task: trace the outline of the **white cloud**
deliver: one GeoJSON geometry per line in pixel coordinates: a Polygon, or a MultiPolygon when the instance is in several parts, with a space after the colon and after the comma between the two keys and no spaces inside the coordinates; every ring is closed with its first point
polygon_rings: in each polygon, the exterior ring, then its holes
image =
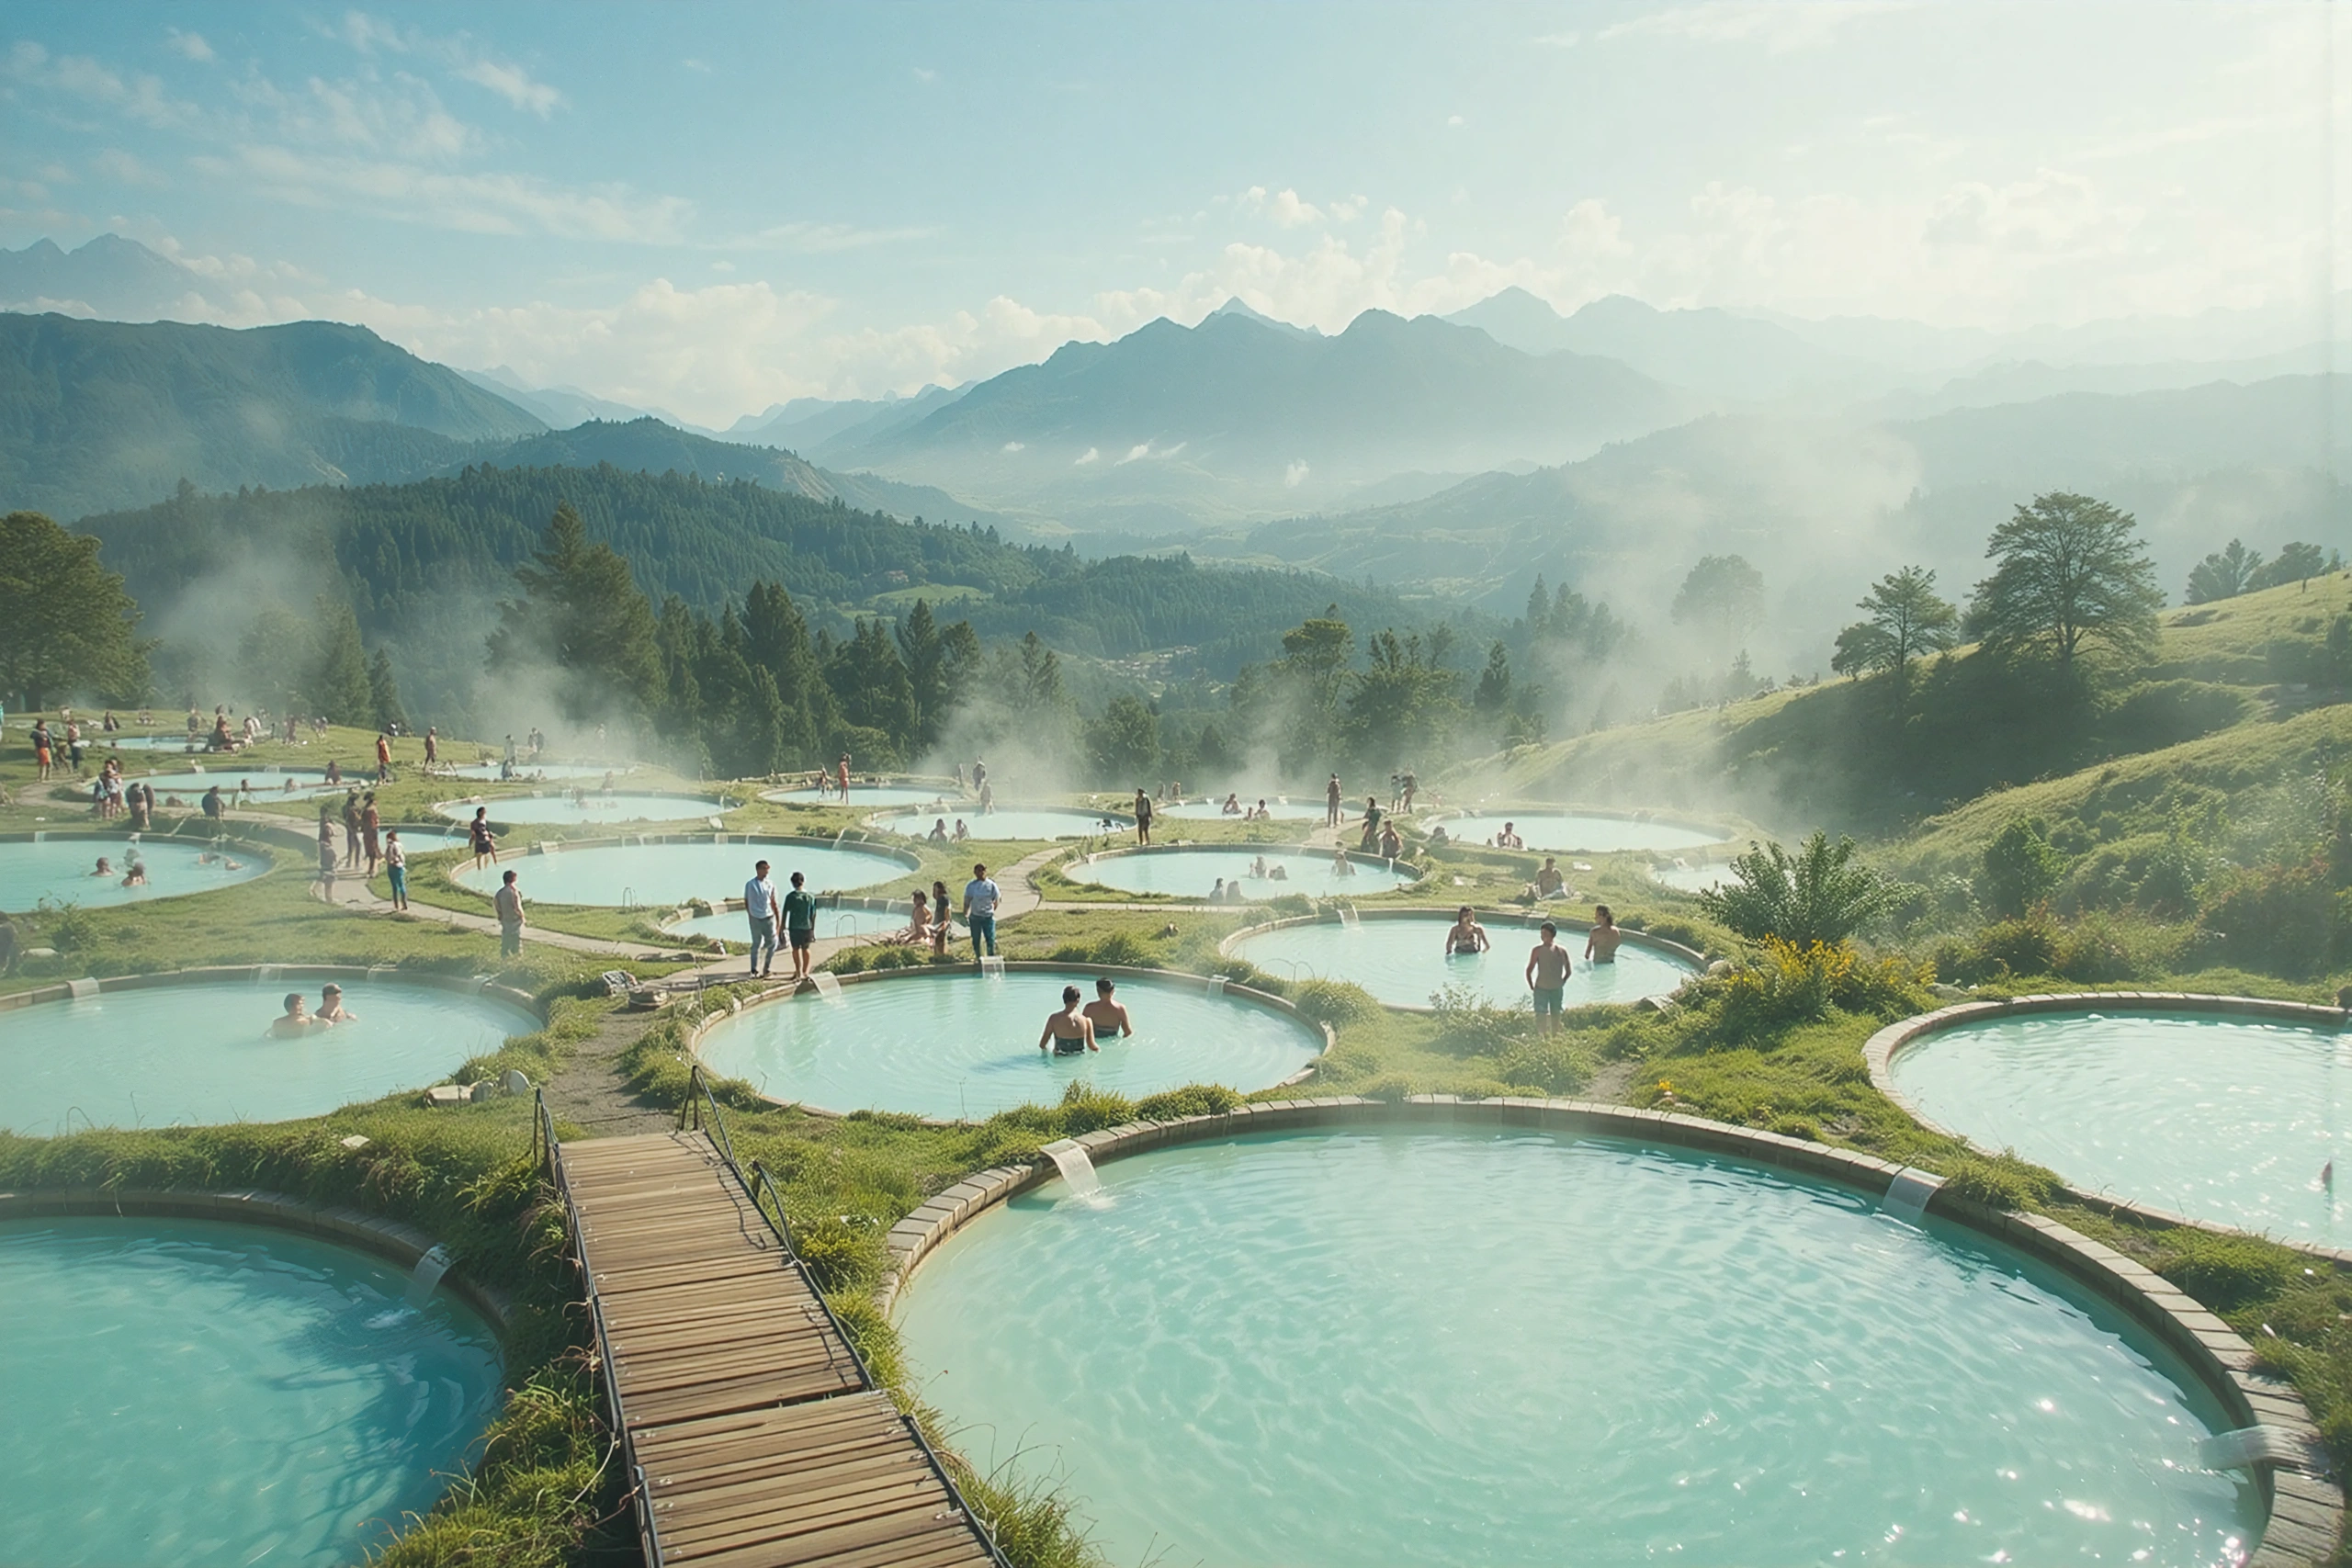
{"type": "Polygon", "coordinates": [[[1309,477],[1310,466],[1303,460],[1293,460],[1286,465],[1283,482],[1286,488],[1296,488],[1309,477]]]}
{"type": "Polygon", "coordinates": [[[1449,116],[1446,124],[1450,127],[1463,127],[1465,123],[1464,118],[1460,113],[1449,116]]]}
{"type": "Polygon", "coordinates": [[[1001,452],[1007,454],[1018,453],[1025,449],[1025,444],[1019,441],[1008,441],[1001,446],[1001,452]]]}
{"type": "Polygon", "coordinates": [[[1087,466],[1096,463],[1100,457],[1099,448],[1091,446],[1083,454],[1074,460],[1073,466],[1087,466]]]}
{"type": "Polygon", "coordinates": [[[166,28],[166,46],[192,62],[212,62],[216,58],[215,51],[202,35],[193,32],[185,32],[175,28],[166,28]]]}
{"type": "Polygon", "coordinates": [[[1611,25],[1596,34],[1597,41],[1646,36],[1704,43],[1761,42],[1774,55],[1833,43],[1839,30],[1851,21],[1915,8],[1916,0],[1709,0],[1702,4],[1673,7],[1611,25]]]}
{"type": "Polygon", "coordinates": [[[1238,197],[1238,204],[1243,210],[1265,215],[1280,228],[1295,228],[1321,222],[1325,214],[1320,209],[1300,197],[1295,189],[1286,188],[1271,196],[1263,186],[1252,186],[1238,197]]]}
{"type": "Polygon", "coordinates": [[[563,101],[562,95],[553,86],[535,80],[520,67],[481,58],[458,67],[457,74],[505,98],[513,107],[546,120],[563,101]]]}
{"type": "Polygon", "coordinates": [[[7,73],[17,81],[76,96],[141,124],[164,130],[183,128],[199,118],[193,105],[171,97],[154,75],[141,73],[126,78],[91,58],[81,56],[52,57],[40,44],[22,40],[11,48],[7,73]]]}
{"type": "Polygon", "coordinates": [[[371,216],[468,232],[509,234],[539,233],[559,237],[661,244],[681,243],[693,208],[682,198],[641,196],[617,186],[592,191],[560,186],[523,175],[445,172],[391,161],[305,152],[276,144],[238,146],[230,156],[202,154],[189,160],[200,172],[293,205],[368,212],[371,216]]]}
{"type": "Polygon", "coordinates": [[[1537,44],[1553,48],[1566,49],[1577,47],[1582,36],[1577,32],[1571,30],[1536,36],[1531,40],[1537,44]]]}

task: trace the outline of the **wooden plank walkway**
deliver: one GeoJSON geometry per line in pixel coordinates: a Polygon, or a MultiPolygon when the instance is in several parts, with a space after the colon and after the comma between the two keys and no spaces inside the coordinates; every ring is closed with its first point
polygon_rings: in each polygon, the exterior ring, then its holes
{"type": "Polygon", "coordinates": [[[559,1143],[552,1152],[588,1292],[614,1421],[627,1441],[649,1562],[717,1568],[982,1568],[1001,1562],[920,1438],[886,1393],[874,1388],[808,1280],[710,1138],[698,1131],[559,1143]]]}

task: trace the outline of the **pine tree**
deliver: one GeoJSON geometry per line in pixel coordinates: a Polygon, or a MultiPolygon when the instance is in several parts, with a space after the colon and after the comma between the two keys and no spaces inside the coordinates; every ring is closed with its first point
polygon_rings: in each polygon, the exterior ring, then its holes
{"type": "Polygon", "coordinates": [[[379,647],[369,659],[368,672],[373,724],[378,729],[406,728],[408,722],[402,707],[389,653],[379,647]]]}
{"type": "Polygon", "coordinates": [[[518,568],[514,575],[524,596],[503,604],[501,624],[489,641],[490,667],[492,677],[510,682],[537,664],[553,666],[558,705],[573,720],[587,721],[616,714],[625,723],[650,714],[664,694],[664,670],[652,608],[633,581],[628,563],[607,544],[588,542],[584,522],[568,502],[558,505],[531,564],[518,568]]]}
{"type": "Polygon", "coordinates": [[[19,510],[0,520],[0,693],[37,709],[63,695],[129,704],[143,698],[149,682],[148,648],[136,639],[139,608],[123,588],[123,580],[101,567],[97,540],[69,533],[41,513],[19,510]]]}
{"type": "Polygon", "coordinates": [[[302,690],[303,708],[337,724],[367,727],[374,720],[375,695],[355,613],[347,603],[321,594],[315,602],[311,629],[311,659],[302,690]]]}

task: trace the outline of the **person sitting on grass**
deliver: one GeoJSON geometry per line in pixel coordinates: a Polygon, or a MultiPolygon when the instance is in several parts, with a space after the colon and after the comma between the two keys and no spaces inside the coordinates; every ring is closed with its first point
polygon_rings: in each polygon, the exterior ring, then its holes
{"type": "Polygon", "coordinates": [[[1559,897],[1565,890],[1564,877],[1556,864],[1556,857],[1547,855],[1532,888],[1532,896],[1537,898],[1548,898],[1559,897]]]}
{"type": "Polygon", "coordinates": [[[315,1017],[330,1024],[359,1021],[356,1015],[349,1011],[344,1005],[342,989],[338,984],[329,983],[322,987],[322,999],[315,1017]]]}
{"type": "Polygon", "coordinates": [[[333,1027],[332,1021],[311,1014],[302,995],[298,992],[288,994],[284,999],[284,1013],[271,1023],[269,1033],[277,1038],[298,1038],[333,1027]]]}
{"type": "Polygon", "coordinates": [[[1522,838],[1515,832],[1515,822],[1507,820],[1500,833],[1496,836],[1494,846],[1499,849],[1511,850],[1523,850],[1525,846],[1522,838]]]}
{"type": "Polygon", "coordinates": [[[1080,1008],[1081,993],[1076,986],[1065,986],[1062,994],[1062,1008],[1048,1016],[1038,1042],[1038,1049],[1057,1056],[1080,1055],[1086,1052],[1099,1052],[1093,1023],[1080,1008]]]}

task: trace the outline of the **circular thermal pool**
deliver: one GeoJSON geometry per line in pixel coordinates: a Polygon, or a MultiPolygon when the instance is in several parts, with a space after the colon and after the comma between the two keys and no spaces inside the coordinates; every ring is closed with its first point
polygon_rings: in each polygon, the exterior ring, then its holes
{"type": "MultiPolygon", "coordinates": [[[[1325,807],[1321,801],[1283,800],[1274,795],[1239,792],[1239,800],[1242,807],[1253,809],[1261,798],[1265,801],[1269,817],[1275,820],[1322,820],[1326,815],[1325,807]]],[[[1223,811],[1224,795],[1171,806],[1155,807],[1156,816],[1175,818],[1241,821],[1240,815],[1227,816],[1223,811]]]]}
{"type": "Polygon", "coordinates": [[[845,985],[835,1001],[808,995],[756,1005],[717,1024],[697,1044],[697,1053],[714,1070],[752,1083],[771,1098],[836,1111],[878,1110],[944,1119],[978,1119],[1023,1104],[1054,1104],[1071,1081],[1084,1081],[1105,1092],[1137,1097],[1190,1084],[1221,1084],[1247,1093],[1277,1085],[1310,1064],[1324,1047],[1321,1032],[1283,1011],[1193,985],[1135,977],[1117,977],[1117,997],[1135,1021],[1135,1036],[1103,1041],[1098,1053],[1056,1057],[1037,1049],[1038,1038],[1066,984],[1094,998],[1096,973],[1074,968],[1066,974],[1021,971],[989,977],[967,972],[845,985]]]}
{"type": "Polygon", "coordinates": [[[1492,840],[1509,823],[1529,852],[1596,853],[1626,851],[1671,852],[1714,845],[1725,840],[1727,833],[1666,820],[1591,813],[1565,813],[1543,811],[1479,810],[1443,818],[1447,833],[1458,841],[1474,846],[1492,840]]]}
{"type": "Polygon", "coordinates": [[[35,841],[0,841],[0,911],[28,912],[43,905],[100,908],[215,890],[255,878],[271,868],[267,852],[238,845],[218,851],[202,842],[187,843],[147,838],[133,845],[128,840],[76,837],[35,841]],[[134,848],[147,865],[148,882],[126,888],[120,881],[134,848]],[[109,862],[109,875],[96,875],[96,861],[103,855],[109,862]]]}
{"type": "MultiPolygon", "coordinates": [[[[633,771],[631,764],[616,764],[527,762],[518,761],[511,782],[529,782],[535,780],[600,778],[609,774],[618,780],[633,771]]],[[[503,764],[495,761],[465,764],[435,763],[430,776],[500,781],[503,764]]]]}
{"type": "Polygon", "coordinates": [[[579,800],[563,795],[479,798],[444,802],[432,807],[435,813],[457,821],[469,821],[477,808],[487,806],[493,822],[519,825],[589,825],[644,821],[684,821],[710,817],[730,808],[713,797],[652,793],[601,795],[591,791],[579,800]]]}
{"type": "Polygon", "coordinates": [[[964,823],[969,839],[981,840],[1048,840],[1126,830],[1128,824],[1098,812],[1052,807],[1014,807],[980,815],[948,809],[913,813],[882,821],[878,826],[890,832],[919,839],[928,836],[935,823],[944,819],[951,835],[957,821],[964,823]]]}
{"type": "Polygon", "coordinates": [[[269,798],[304,797],[330,791],[373,788],[372,778],[348,777],[342,783],[328,784],[320,773],[260,770],[242,772],[224,767],[209,771],[149,774],[125,773],[126,783],[137,783],[153,789],[159,796],[178,795],[190,804],[211,787],[220,786],[224,797],[269,798]]]}
{"type": "Polygon", "coordinates": [[[497,1408],[503,1367],[495,1334],[446,1291],[410,1307],[401,1269],[350,1248],[272,1227],[161,1218],[104,1217],[0,1221],[0,1511],[8,1518],[8,1560],[30,1563],[318,1565],[356,1562],[409,1513],[428,1512],[497,1408]]]}
{"type": "Polygon", "coordinates": [[[1686,864],[1649,868],[1649,877],[1663,886],[1685,892],[1695,893],[1715,888],[1733,879],[1729,866],[1718,864],[1686,864]]]}
{"type": "Polygon", "coordinates": [[[760,798],[772,803],[808,806],[847,806],[854,808],[880,809],[894,807],[933,806],[941,810],[971,811],[976,804],[972,796],[949,786],[923,784],[865,784],[854,783],[846,803],[831,791],[821,795],[813,787],[763,792],[760,798]]]}
{"type": "MultiPolygon", "coordinates": [[[[1524,974],[1529,953],[1539,939],[1533,927],[1517,919],[1485,921],[1491,948],[1484,953],[1453,956],[1447,953],[1446,934],[1453,921],[1445,916],[1378,917],[1352,925],[1326,921],[1288,926],[1243,937],[1231,949],[1232,953],[1284,978],[1319,977],[1354,982],[1391,1007],[1428,1008],[1436,991],[1465,985],[1488,1000],[1512,1006],[1529,1000],[1524,974]]],[[[1611,964],[1592,964],[1585,960],[1585,931],[1563,926],[1557,940],[1569,952],[1572,969],[1564,998],[1566,1006],[1630,1001],[1671,992],[1697,970],[1687,959],[1627,936],[1611,964]]]]}
{"type": "Polygon", "coordinates": [[[1018,1450],[1066,1481],[1110,1560],[1261,1564],[1734,1563],[2103,1562],[2200,1565],[2243,1559],[2266,1513],[2245,1478],[2201,1471],[2199,1440],[2231,1425],[2217,1401],[2155,1337],[2084,1287],[1967,1229],[1930,1216],[1923,1231],[1878,1216],[1867,1197],[1729,1159],[1595,1136],[1383,1129],[1245,1138],[1140,1155],[1104,1166],[1096,1206],[1053,1183],[978,1217],[945,1242],[900,1297],[899,1328],[925,1392],[982,1468],[1018,1450]]]}
{"type": "Polygon", "coordinates": [[[477,871],[469,860],[451,874],[456,883],[488,896],[500,887],[504,871],[514,870],[528,902],[593,906],[669,906],[699,897],[709,900],[740,896],[758,860],[768,860],[779,888],[788,887],[791,872],[804,873],[809,891],[853,891],[906,876],[911,868],[895,856],[848,847],[753,843],[716,844],[695,841],[600,846],[535,855],[510,853],[477,871]]]}
{"type": "Polygon", "coordinates": [[[1058,869],[1069,880],[1127,892],[1164,894],[1197,899],[1208,898],[1219,879],[1240,887],[1244,900],[1264,900],[1292,892],[1319,897],[1345,896],[1366,897],[1393,891],[1416,880],[1413,869],[1351,850],[1348,853],[1353,874],[1336,875],[1332,855],[1238,845],[1230,848],[1193,847],[1113,852],[1064,863],[1058,869]],[[1260,859],[1286,872],[1284,878],[1259,877],[1250,873],[1260,859]]]}
{"type": "MultiPolygon", "coordinates": [[[[906,931],[911,923],[911,905],[881,909],[820,904],[815,929],[820,938],[866,936],[906,931]]],[[[749,946],[748,917],[739,908],[670,922],[662,929],[674,935],[716,938],[738,946],[749,946]]]]}
{"type": "Polygon", "coordinates": [[[2352,1247],[2352,1033],[2330,1028],[2229,1014],[2086,1010],[1967,1021],[1916,1037],[1894,1052],[1888,1069],[1894,1090],[1921,1114],[1989,1149],[2011,1149],[2083,1189],[2198,1220],[2332,1247],[2352,1247]],[[2332,1161],[2343,1179],[2332,1183],[2322,1174],[2332,1161]]]}
{"type": "Polygon", "coordinates": [[[0,1126],[26,1135],[52,1136],[88,1126],[126,1127],[279,1121],[317,1114],[436,1081],[471,1057],[495,1051],[507,1036],[535,1032],[542,1023],[528,1009],[492,994],[356,977],[339,977],[353,1021],[285,1040],[269,1032],[288,993],[300,990],[314,1011],[328,976],[303,975],[266,979],[181,983],[106,989],[96,996],[0,1010],[0,1126]]]}
{"type": "Polygon", "coordinates": [[[106,735],[102,733],[90,749],[100,753],[111,750],[195,751],[201,742],[192,742],[182,733],[143,733],[106,735]]]}

